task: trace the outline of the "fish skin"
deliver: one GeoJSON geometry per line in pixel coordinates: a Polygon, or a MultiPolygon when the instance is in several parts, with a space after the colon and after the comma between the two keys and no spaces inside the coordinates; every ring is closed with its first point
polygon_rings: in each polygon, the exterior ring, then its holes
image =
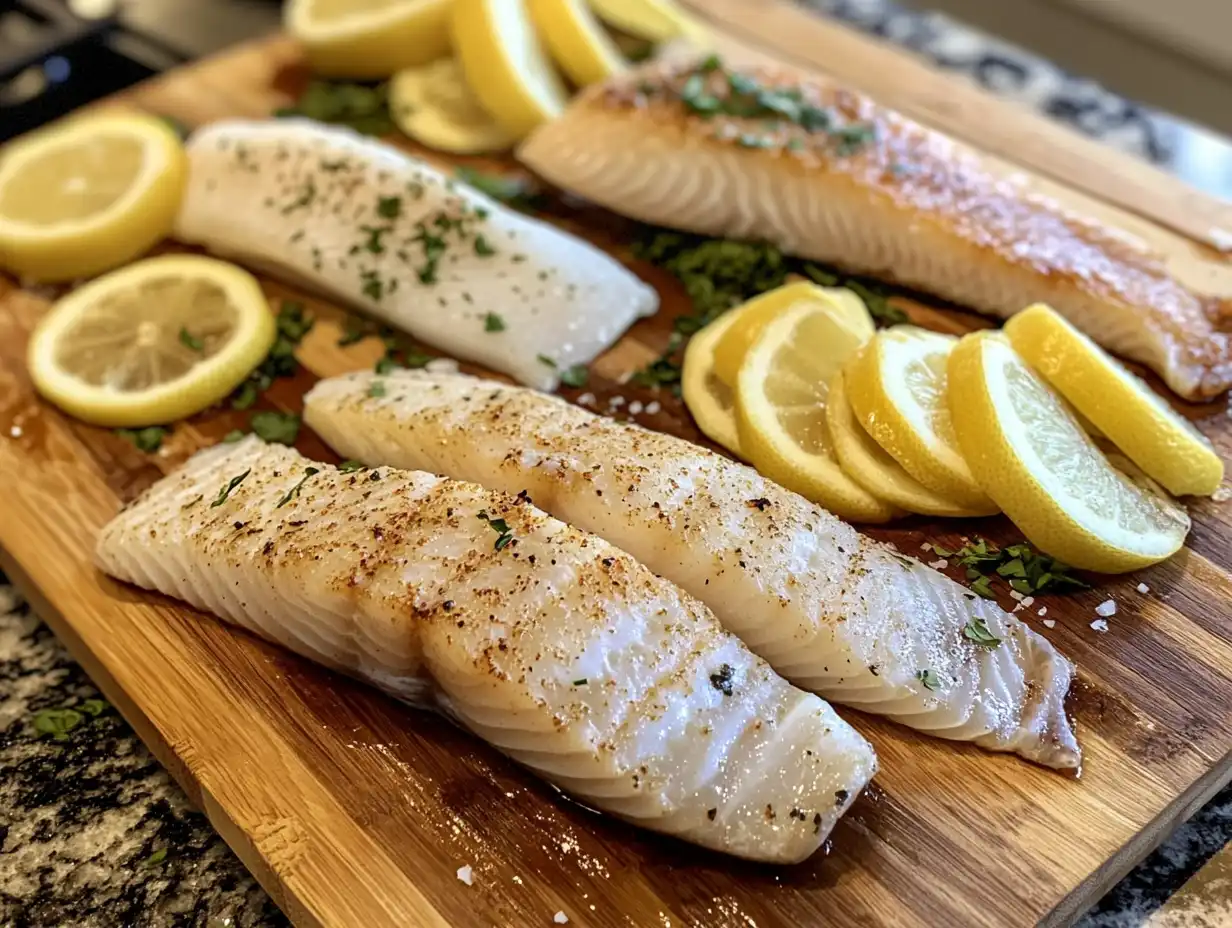
{"type": "Polygon", "coordinates": [[[100,568],[120,579],[168,594],[417,706],[437,709],[562,790],[632,823],[738,856],[775,863],[798,862],[813,853],[876,770],[873,748],[822,700],[789,685],[720,626],[708,609],[609,544],[547,516],[528,501],[424,473],[380,469],[349,474],[251,437],[201,452],[122,511],[101,531],[96,554],[100,568]],[[489,520],[504,519],[513,538],[496,550],[501,533],[489,520]],[[213,505],[234,476],[247,475],[220,505],[213,505]],[[289,491],[306,476],[297,496],[289,491]]]}
{"type": "Polygon", "coordinates": [[[562,369],[591,360],[614,343],[635,320],[658,310],[658,295],[612,257],[576,237],[510,209],[417,159],[346,129],[300,120],[215,122],[193,134],[187,145],[191,173],[176,226],[176,237],[348,303],[457,358],[473,361],[541,389],[554,389],[562,369]],[[427,234],[447,243],[432,275],[426,253],[429,247],[415,223],[426,222],[427,234]],[[435,224],[440,215],[456,223],[443,231],[435,224]],[[491,330],[488,314],[499,316],[501,329],[491,330]]]}
{"type": "MultiPolygon", "coordinates": [[[[1191,400],[1213,397],[1232,384],[1232,276],[1191,254],[1189,243],[1070,189],[1020,172],[820,76],[769,68],[739,68],[769,88],[799,91],[802,99],[837,114],[843,124],[872,126],[874,138],[841,155],[829,132],[810,132],[789,124],[767,130],[763,120],[699,115],[680,102],[680,92],[695,64],[677,61],[652,66],[586,89],[560,118],[536,130],[518,149],[518,159],[552,184],[634,219],[707,235],[768,241],[793,255],[884,278],[1005,319],[1038,301],[1050,305],[1106,348],[1154,369],[1178,395],[1191,400]]],[[[708,87],[722,89],[723,75],[715,72],[708,87]]]]}
{"type": "Polygon", "coordinates": [[[934,570],[862,535],[829,513],[735,462],[681,439],[593,415],[554,396],[462,375],[404,371],[385,377],[382,397],[369,396],[373,375],[358,372],[318,382],[305,398],[305,421],[339,453],[361,461],[427,469],[497,489],[526,491],[543,510],[606,539],[710,606],[724,626],[792,682],[833,702],[883,716],[923,732],[1014,753],[1046,766],[1076,770],[1082,755],[1063,706],[1074,668],[1045,640],[1017,619],[934,570]],[[1002,644],[993,648],[979,647],[963,631],[978,618],[1002,644]],[[937,687],[931,690],[920,676],[925,669],[935,672],[937,687]]]}

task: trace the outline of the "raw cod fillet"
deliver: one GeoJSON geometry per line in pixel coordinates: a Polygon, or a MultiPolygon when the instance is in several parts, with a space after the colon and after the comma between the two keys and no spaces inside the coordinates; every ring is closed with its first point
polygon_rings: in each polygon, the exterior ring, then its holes
{"type": "Polygon", "coordinates": [[[538,388],[553,389],[561,369],[588,362],[615,342],[632,322],[657,310],[657,294],[608,255],[563,231],[517,213],[416,159],[350,131],[303,120],[221,121],[194,133],[188,144],[190,175],[175,236],[354,305],[455,357],[474,361],[538,388]]]}
{"type": "Polygon", "coordinates": [[[404,371],[384,378],[361,372],[318,382],[306,398],[305,421],[341,454],[370,463],[427,469],[509,492],[526,492],[543,509],[616,545],[710,606],[724,625],[791,682],[833,701],[883,716],[923,732],[1020,755],[1049,767],[1077,768],[1081,753],[1063,707],[1073,668],[1045,639],[1011,616],[932,569],[869,539],[827,512],[758,475],[755,471],[681,439],[598,417],[553,396],[465,376],[404,371]],[[369,396],[373,381],[383,380],[384,396],[369,396]],[[989,648],[972,639],[1001,642],[989,648]]]}
{"type": "Polygon", "coordinates": [[[115,577],[180,599],[416,705],[436,708],[538,775],[592,805],[638,825],[746,858],[780,863],[800,861],[813,853],[876,769],[873,749],[820,699],[790,686],[718,625],[710,611],[609,544],[549,517],[524,500],[433,475],[384,469],[348,473],[253,438],[200,452],[106,525],[96,546],[99,566],[115,577]]]}
{"type": "Polygon", "coordinates": [[[996,316],[1008,317],[1037,301],[1049,304],[1105,347],[1154,369],[1179,395],[1192,400],[1214,396],[1232,385],[1232,274],[1197,256],[1187,242],[1061,186],[1029,177],[825,79],[762,69],[726,70],[710,63],[670,63],[641,70],[585,91],[560,118],[539,128],[517,152],[522,162],[553,184],[635,219],[708,235],[769,241],[788,253],[893,280],[996,316]]]}

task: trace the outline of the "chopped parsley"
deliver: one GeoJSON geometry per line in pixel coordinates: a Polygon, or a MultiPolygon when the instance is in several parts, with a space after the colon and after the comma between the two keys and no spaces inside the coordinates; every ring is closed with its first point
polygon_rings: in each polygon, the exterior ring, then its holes
{"type": "Polygon", "coordinates": [[[377,210],[378,215],[387,219],[397,219],[401,215],[402,209],[402,201],[400,197],[396,196],[385,197],[378,197],[377,210]]]}
{"type": "Polygon", "coordinates": [[[46,709],[37,713],[33,720],[33,727],[38,737],[49,737],[56,741],[67,741],[70,733],[84,722],[85,716],[75,708],[61,708],[59,709],[46,709]]]}
{"type": "Polygon", "coordinates": [[[474,248],[475,254],[481,257],[487,257],[496,254],[496,250],[481,233],[475,236],[474,241],[474,248]]]}
{"type": "Polygon", "coordinates": [[[556,361],[546,355],[538,354],[537,359],[539,362],[552,369],[557,369],[558,366],[556,361]]]}
{"type": "Polygon", "coordinates": [[[532,182],[523,177],[493,174],[462,166],[455,171],[455,177],[459,180],[493,199],[519,210],[530,211],[541,205],[542,198],[532,182]]]}
{"type": "Polygon", "coordinates": [[[319,469],[314,467],[306,467],[303,476],[298,483],[293,486],[280,500],[275,507],[280,508],[293,500],[298,498],[305,483],[314,475],[319,473],[319,469]]]}
{"type": "Polygon", "coordinates": [[[273,411],[261,411],[253,415],[251,422],[252,431],[259,437],[268,442],[293,445],[298,436],[301,423],[301,419],[298,415],[273,411]]]}
{"type": "Polygon", "coordinates": [[[941,685],[940,679],[935,670],[929,669],[925,669],[917,672],[916,677],[927,690],[934,691],[939,689],[941,685]]]}
{"type": "Polygon", "coordinates": [[[235,443],[241,441],[246,437],[246,433],[238,429],[234,429],[227,433],[227,434],[222,440],[223,443],[235,443]]]}
{"type": "Polygon", "coordinates": [[[578,388],[585,386],[588,381],[589,375],[589,371],[586,365],[582,364],[575,364],[565,369],[560,372],[560,382],[567,386],[578,388]]]}
{"type": "Polygon", "coordinates": [[[166,859],[168,852],[166,848],[160,848],[151,853],[148,858],[144,861],[144,865],[151,866],[162,863],[166,859]]]}
{"type": "Polygon", "coordinates": [[[367,396],[371,398],[382,398],[386,396],[387,392],[386,383],[382,380],[373,380],[371,383],[367,392],[367,396]]]}
{"type": "Polygon", "coordinates": [[[190,350],[201,353],[204,349],[204,342],[198,337],[191,334],[186,327],[181,327],[178,337],[180,343],[190,350]]]}
{"type": "Polygon", "coordinates": [[[228,499],[232,491],[241,484],[244,480],[251,472],[251,467],[242,473],[234,477],[225,485],[221,488],[217,497],[211,504],[210,508],[216,508],[224,504],[228,499]]]}
{"type": "Polygon", "coordinates": [[[344,474],[351,474],[367,468],[360,461],[349,459],[339,464],[337,469],[344,474]]]}
{"type": "Polygon", "coordinates": [[[1013,590],[1024,596],[1089,588],[1088,584],[1071,574],[1069,566],[1047,555],[1035,551],[1026,542],[999,548],[981,537],[957,550],[950,550],[934,545],[932,549],[939,557],[948,559],[967,569],[966,574],[973,591],[988,599],[995,599],[995,592],[991,585],[993,578],[1003,579],[1013,590]]]}
{"type": "Polygon", "coordinates": [[[492,529],[496,532],[498,537],[495,542],[494,549],[499,552],[512,542],[514,536],[505,519],[502,518],[496,519],[489,518],[486,512],[479,512],[478,518],[487,522],[492,529]]]}
{"type": "Polygon", "coordinates": [[[247,409],[254,405],[262,393],[270,387],[275,379],[292,377],[299,371],[299,365],[295,357],[295,351],[305,335],[311,330],[315,321],[313,317],[305,313],[304,305],[298,301],[283,300],[276,319],[277,337],[265,359],[231,395],[231,406],[235,409],[247,409]]]}
{"type": "Polygon", "coordinates": [[[971,619],[963,629],[963,636],[978,646],[991,649],[1001,644],[1003,639],[996,636],[990,631],[984,619],[979,617],[971,619]]]}
{"type": "Polygon", "coordinates": [[[484,331],[490,333],[496,333],[505,331],[506,325],[502,317],[498,313],[490,312],[484,316],[484,331]]]}
{"type": "Polygon", "coordinates": [[[390,134],[395,128],[389,112],[387,88],[384,84],[369,86],[365,84],[312,80],[294,105],[276,110],[273,115],[278,118],[301,117],[325,123],[345,125],[365,135],[380,136],[390,134]]]}
{"type": "Polygon", "coordinates": [[[138,450],[148,453],[158,451],[169,430],[161,426],[152,426],[139,429],[118,429],[114,431],[117,435],[130,441],[138,450]]]}

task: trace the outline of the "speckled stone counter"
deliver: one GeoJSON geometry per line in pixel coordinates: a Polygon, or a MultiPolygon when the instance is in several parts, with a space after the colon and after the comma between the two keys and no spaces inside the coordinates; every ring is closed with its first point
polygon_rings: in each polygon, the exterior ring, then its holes
{"type": "MultiPolygon", "coordinates": [[[[5,928],[190,926],[267,928],[288,922],[118,715],[110,708],[52,635],[0,579],[0,925],[5,928]]],[[[814,0],[812,5],[855,26],[908,47],[998,93],[1029,104],[1106,142],[1168,167],[1176,167],[1191,130],[1184,123],[1137,106],[1005,44],[988,39],[938,15],[909,13],[884,0],[814,0]]],[[[1232,836],[1232,790],[1227,790],[1178,831],[1080,922],[1081,928],[1135,928],[1232,836]]]]}

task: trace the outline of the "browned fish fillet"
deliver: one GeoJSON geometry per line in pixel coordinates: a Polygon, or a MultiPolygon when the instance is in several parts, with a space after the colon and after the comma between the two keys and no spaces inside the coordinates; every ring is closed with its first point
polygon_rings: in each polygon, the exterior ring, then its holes
{"type": "Polygon", "coordinates": [[[1228,321],[1232,311],[1232,271],[1197,258],[1164,258],[1167,233],[1057,185],[1014,173],[1004,165],[825,79],[763,69],[728,70],[712,58],[704,62],[663,63],[583,92],[563,117],[537,130],[520,148],[519,158],[551,183],[639,220],[710,235],[770,241],[788,253],[889,279],[1004,318],[1035,302],[1047,302],[1107,348],[1154,369],[1181,397],[1209,398],[1232,385],[1228,321]]]}

